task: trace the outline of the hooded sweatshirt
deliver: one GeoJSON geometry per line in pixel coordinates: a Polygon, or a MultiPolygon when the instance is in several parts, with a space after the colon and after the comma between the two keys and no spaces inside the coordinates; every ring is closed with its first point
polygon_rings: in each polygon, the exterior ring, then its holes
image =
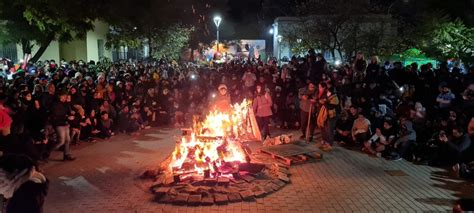
{"type": "Polygon", "coordinates": [[[406,127],[406,132],[403,133],[396,142],[397,144],[401,143],[405,143],[409,141],[416,141],[416,137],[417,138],[415,130],[413,129],[413,125],[411,121],[404,121],[402,125],[406,127]]]}

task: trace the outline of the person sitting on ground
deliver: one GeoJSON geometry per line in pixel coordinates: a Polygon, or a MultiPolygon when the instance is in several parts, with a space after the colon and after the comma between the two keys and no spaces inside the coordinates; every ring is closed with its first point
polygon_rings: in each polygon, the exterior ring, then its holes
{"type": "Polygon", "coordinates": [[[416,132],[413,128],[413,125],[411,121],[407,120],[401,119],[401,126],[398,138],[397,139],[394,143],[394,147],[396,150],[396,154],[389,158],[392,160],[399,160],[403,158],[407,159],[408,153],[412,150],[410,150],[416,141],[417,135],[416,136],[416,132]]]}
{"type": "Polygon", "coordinates": [[[383,152],[387,149],[387,145],[388,147],[394,140],[396,136],[396,131],[391,121],[386,119],[383,123],[383,127],[381,128],[376,128],[375,133],[369,140],[364,143],[365,151],[370,154],[375,155],[378,157],[381,157],[383,152]]]}
{"type": "Polygon", "coordinates": [[[354,123],[349,120],[349,116],[347,111],[342,111],[340,116],[336,123],[335,130],[335,141],[341,145],[343,145],[351,143],[351,138],[352,140],[351,133],[351,129],[353,124],[354,123]]]}
{"type": "Polygon", "coordinates": [[[473,160],[474,160],[472,156],[468,155],[471,154],[466,152],[471,145],[471,141],[468,134],[467,135],[461,127],[457,126],[452,129],[451,136],[449,136],[445,133],[440,133],[439,138],[440,143],[437,150],[438,158],[437,162],[451,164],[451,165],[456,164],[468,163],[473,160]]]}
{"type": "Polygon", "coordinates": [[[112,126],[113,122],[112,119],[110,119],[107,112],[106,111],[102,111],[101,114],[100,120],[98,121],[99,131],[99,137],[103,139],[109,139],[112,135],[112,126]]]}
{"type": "Polygon", "coordinates": [[[364,115],[364,111],[359,111],[357,119],[355,119],[353,124],[351,133],[353,142],[357,145],[362,145],[369,138],[370,134],[370,129],[371,123],[364,115]]]}
{"type": "Polygon", "coordinates": [[[80,119],[80,140],[90,142],[95,142],[95,141],[92,136],[93,127],[92,124],[90,117],[86,116],[85,111],[84,109],[78,111],[78,115],[80,119]]]}

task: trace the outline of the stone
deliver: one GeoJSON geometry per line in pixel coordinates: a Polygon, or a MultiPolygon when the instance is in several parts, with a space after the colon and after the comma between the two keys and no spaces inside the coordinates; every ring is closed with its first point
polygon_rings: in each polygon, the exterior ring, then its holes
{"type": "Polygon", "coordinates": [[[173,202],[174,198],[172,195],[166,194],[162,196],[161,196],[158,201],[159,203],[163,203],[166,204],[171,203],[173,202]]]}
{"type": "Polygon", "coordinates": [[[245,180],[245,181],[250,183],[251,182],[255,180],[256,179],[252,176],[248,175],[244,175],[240,177],[241,179],[245,180]]]}
{"type": "Polygon", "coordinates": [[[246,191],[242,191],[240,192],[240,196],[241,196],[243,200],[247,201],[251,201],[254,200],[254,193],[250,190],[244,190],[246,191]]]}
{"type": "Polygon", "coordinates": [[[264,189],[260,186],[258,185],[256,185],[251,189],[254,194],[254,196],[260,198],[264,196],[266,194],[264,189]]]}
{"type": "Polygon", "coordinates": [[[236,202],[241,202],[242,200],[241,195],[240,197],[240,193],[232,193],[228,194],[229,201],[233,203],[236,202]]]}
{"type": "Polygon", "coordinates": [[[286,183],[289,183],[290,182],[290,178],[285,174],[283,173],[279,173],[278,175],[278,179],[286,183]]]}
{"type": "Polygon", "coordinates": [[[211,194],[207,196],[203,196],[201,199],[201,205],[208,206],[209,206],[214,204],[214,196],[211,194]]]}
{"type": "Polygon", "coordinates": [[[216,204],[221,205],[227,204],[228,202],[228,196],[225,194],[215,194],[214,196],[214,200],[216,204]]]}
{"type": "Polygon", "coordinates": [[[278,191],[281,187],[278,185],[272,182],[266,185],[268,186],[274,191],[278,191]]]}
{"type": "Polygon", "coordinates": [[[170,191],[171,187],[155,187],[153,190],[154,193],[158,195],[158,194],[162,195],[168,193],[170,191]]]}
{"type": "Polygon", "coordinates": [[[189,196],[189,194],[185,193],[179,193],[174,200],[173,203],[179,205],[183,205],[187,204],[189,196]]]}
{"type": "Polygon", "coordinates": [[[217,181],[217,178],[206,178],[205,177],[204,182],[207,184],[205,185],[212,186],[216,185],[217,181]]]}
{"type": "Polygon", "coordinates": [[[193,195],[189,195],[189,197],[187,201],[188,205],[195,206],[197,206],[201,204],[202,197],[203,196],[199,194],[195,194],[193,195]]]}
{"type": "Polygon", "coordinates": [[[275,191],[272,186],[273,185],[275,184],[272,183],[270,183],[266,185],[265,184],[264,188],[263,188],[266,194],[273,193],[271,192],[275,191]]]}
{"type": "Polygon", "coordinates": [[[261,198],[265,196],[266,194],[266,192],[262,190],[258,190],[260,191],[254,191],[254,196],[258,198],[261,198]]]}
{"type": "Polygon", "coordinates": [[[229,178],[223,177],[219,177],[217,181],[218,185],[228,185],[230,181],[229,178]]]}
{"type": "Polygon", "coordinates": [[[272,180],[272,184],[273,183],[279,186],[280,188],[286,185],[286,183],[280,180],[272,180]]]}
{"type": "Polygon", "coordinates": [[[289,170],[281,167],[279,167],[278,170],[279,173],[283,173],[287,175],[290,175],[291,174],[289,170]]]}

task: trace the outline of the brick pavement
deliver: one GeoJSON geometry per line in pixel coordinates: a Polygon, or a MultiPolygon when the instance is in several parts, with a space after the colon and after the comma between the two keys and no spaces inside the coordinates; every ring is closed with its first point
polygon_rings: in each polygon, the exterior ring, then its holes
{"type": "MultiPolygon", "coordinates": [[[[148,187],[136,177],[146,169],[158,164],[170,154],[174,146],[174,136],[179,135],[179,131],[171,129],[152,129],[143,132],[142,136],[134,137],[123,135],[116,136],[109,142],[103,141],[95,144],[76,147],[72,150],[78,161],[62,163],[54,160],[42,167],[51,181],[50,188],[45,207],[45,212],[224,212],[420,212],[424,211],[445,212],[450,210],[453,202],[460,197],[474,197],[474,185],[449,177],[449,171],[423,166],[416,166],[404,161],[392,162],[382,159],[369,157],[361,153],[337,147],[332,153],[325,154],[322,161],[308,163],[291,167],[291,183],[279,191],[253,202],[235,203],[223,206],[195,207],[165,205],[152,202],[153,197],[148,191],[148,187]],[[389,176],[385,170],[401,170],[409,176],[389,176]]],[[[259,148],[257,143],[250,144],[253,149],[259,148]]],[[[57,153],[53,156],[59,159],[60,155],[57,153]]]]}

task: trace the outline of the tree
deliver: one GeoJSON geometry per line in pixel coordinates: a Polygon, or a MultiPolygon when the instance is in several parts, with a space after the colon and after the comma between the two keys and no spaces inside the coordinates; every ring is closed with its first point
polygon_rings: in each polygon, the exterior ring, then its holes
{"type": "Polygon", "coordinates": [[[149,55],[153,57],[161,54],[161,47],[156,45],[164,42],[162,41],[174,42],[178,42],[173,44],[163,43],[167,45],[176,47],[181,46],[184,37],[186,40],[186,46],[194,50],[202,46],[200,42],[209,42],[213,37],[210,32],[210,24],[214,25],[209,15],[216,5],[222,5],[221,1],[199,0],[177,0],[173,1],[169,0],[160,1],[146,0],[136,0],[139,2],[127,0],[117,0],[114,5],[106,11],[106,21],[112,26],[113,30],[109,32],[108,36],[107,47],[115,47],[126,46],[134,48],[149,45],[149,55]],[[171,30],[177,30],[184,33],[184,36],[179,36],[171,30]],[[124,11],[117,15],[117,11],[124,11]],[[126,8],[135,8],[132,11],[126,8]],[[178,39],[172,39],[173,37],[178,39]]]}
{"type": "Polygon", "coordinates": [[[420,32],[418,36],[419,40],[418,47],[422,50],[427,53],[427,55],[444,61],[447,58],[453,58],[462,60],[463,62],[474,63],[474,28],[466,26],[460,19],[451,20],[448,15],[442,15],[439,11],[438,13],[425,14],[422,24],[420,32]]]}
{"type": "Polygon", "coordinates": [[[0,40],[5,43],[19,43],[22,47],[23,53],[32,54],[32,49],[35,44],[39,46],[39,48],[30,61],[34,62],[38,60],[52,41],[57,40],[64,42],[70,41],[75,37],[81,38],[85,36],[87,31],[93,29],[93,21],[98,18],[99,11],[104,2],[100,1],[94,1],[92,6],[87,4],[92,2],[85,0],[68,1],[54,0],[3,0],[0,6],[0,19],[4,21],[0,26],[0,40]],[[88,8],[82,10],[77,8],[88,8]]]}
{"type": "Polygon", "coordinates": [[[189,28],[179,25],[173,25],[161,31],[162,32],[153,37],[153,41],[150,43],[150,47],[153,47],[152,57],[156,58],[164,58],[179,59],[183,49],[188,46],[191,34],[193,32],[193,28],[189,28]]]}

